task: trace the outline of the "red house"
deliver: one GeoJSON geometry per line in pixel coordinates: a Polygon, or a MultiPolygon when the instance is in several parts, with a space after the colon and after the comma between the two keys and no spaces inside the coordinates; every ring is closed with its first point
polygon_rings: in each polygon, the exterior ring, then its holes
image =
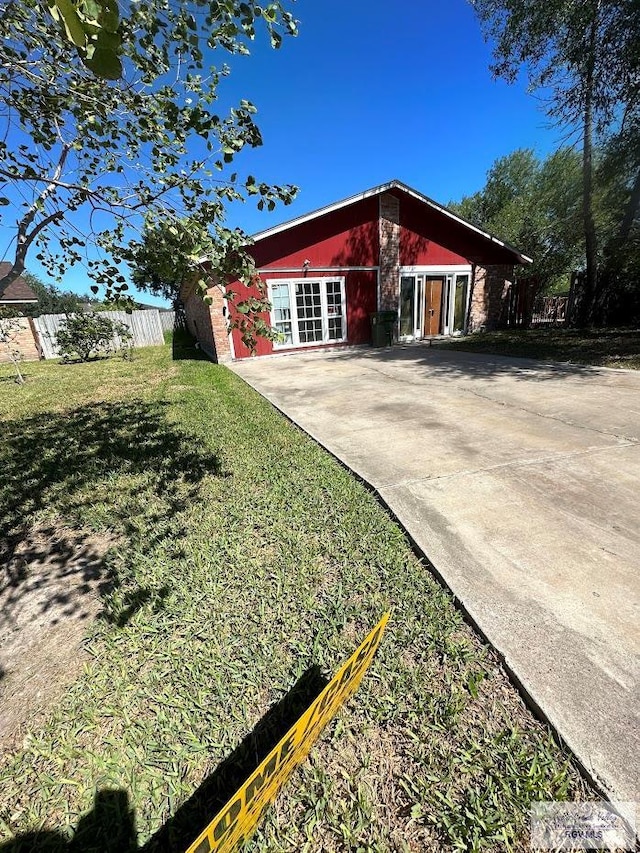
{"type": "MultiPolygon", "coordinates": [[[[282,338],[278,343],[259,339],[256,355],[313,348],[360,345],[371,342],[370,315],[381,309],[397,313],[396,338],[400,341],[411,341],[438,335],[453,335],[496,326],[503,312],[515,265],[531,263],[530,258],[399,181],[395,180],[256,234],[249,250],[267,287],[272,309],[267,318],[282,338]]],[[[214,285],[207,291],[213,300],[209,306],[188,287],[182,292],[188,328],[213,359],[222,362],[251,355],[236,330],[228,334],[228,317],[233,317],[234,307],[214,285]]],[[[250,297],[251,290],[238,282],[226,282],[238,301],[250,297]]]]}

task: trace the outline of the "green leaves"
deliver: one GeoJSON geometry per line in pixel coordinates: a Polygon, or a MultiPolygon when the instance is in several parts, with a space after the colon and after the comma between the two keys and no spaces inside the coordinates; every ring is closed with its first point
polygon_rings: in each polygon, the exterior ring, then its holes
{"type": "Polygon", "coordinates": [[[92,55],[85,60],[85,64],[99,77],[111,80],[116,80],[120,78],[122,74],[122,64],[115,50],[110,47],[103,47],[98,44],[93,51],[92,55]]]}
{"type": "MultiPolygon", "coordinates": [[[[460,215],[510,243],[534,259],[534,264],[523,274],[537,276],[543,286],[552,284],[580,264],[584,251],[580,217],[582,197],[579,152],[564,147],[540,162],[531,149],[519,149],[495,161],[488,173],[485,187],[479,193],[463,198],[459,204],[453,206],[460,215]]],[[[564,284],[568,290],[568,278],[564,284]]]]}
{"type": "Polygon", "coordinates": [[[55,19],[61,21],[63,25],[68,39],[72,41],[77,47],[85,48],[87,40],[87,35],[74,4],[69,0],[55,0],[54,4],[50,7],[51,12],[55,19]]]}
{"type": "Polygon", "coordinates": [[[295,33],[292,17],[280,2],[261,6],[253,2],[193,0],[178,4],[159,0],[122,4],[122,18],[115,0],[48,0],[51,15],[43,14],[39,0],[8,4],[0,19],[5,60],[0,68],[0,108],[12,113],[21,133],[0,143],[0,167],[8,188],[0,193],[13,229],[6,242],[20,247],[22,264],[33,250],[49,275],[59,279],[71,265],[82,264],[108,298],[121,298],[128,286],[123,264],[130,263],[134,282],[174,300],[183,281],[210,279],[202,258],[224,278],[247,280],[253,273],[246,234],[224,226],[225,204],[254,197],[267,209],[292,201],[295,187],[264,183],[226,168],[244,148],[263,144],[255,119],[256,108],[247,97],[225,113],[217,112],[218,84],[230,71],[224,61],[206,68],[201,45],[231,54],[246,52],[247,36],[295,33]]]}
{"type": "MultiPolygon", "coordinates": [[[[473,5],[483,26],[485,37],[493,42],[493,73],[513,83],[524,70],[531,90],[541,90],[548,117],[582,145],[582,221],[578,227],[584,235],[585,291],[577,301],[579,322],[602,322],[613,304],[629,298],[629,308],[635,303],[627,284],[628,279],[636,279],[640,261],[631,229],[640,209],[640,150],[637,144],[640,115],[638,84],[640,77],[640,41],[638,37],[638,0],[613,0],[605,3],[598,0],[553,0],[544,4],[520,0],[473,0],[473,5]],[[597,146],[606,147],[616,139],[624,139],[626,149],[631,152],[632,163],[620,164],[616,184],[623,189],[602,223],[602,197],[610,191],[593,155],[597,146]],[[630,255],[636,256],[630,267],[626,262],[630,255]]],[[[623,310],[617,321],[629,322],[632,318],[623,310]]]]}
{"type": "Polygon", "coordinates": [[[81,0],[77,4],[71,0],[54,0],[48,5],[53,18],[62,25],[66,37],[77,47],[81,60],[97,77],[113,80],[120,79],[123,71],[120,55],[122,51],[122,41],[119,31],[119,13],[117,0],[81,0]]]}
{"type": "Polygon", "coordinates": [[[123,349],[127,351],[131,344],[132,335],[128,327],[119,321],[111,319],[99,313],[79,313],[68,316],[61,329],[57,332],[56,341],[60,353],[65,361],[76,360],[83,362],[123,349]]]}

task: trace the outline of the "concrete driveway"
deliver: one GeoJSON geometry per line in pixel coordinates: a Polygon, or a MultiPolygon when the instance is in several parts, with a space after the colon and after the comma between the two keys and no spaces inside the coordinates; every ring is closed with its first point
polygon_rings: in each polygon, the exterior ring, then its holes
{"type": "Polygon", "coordinates": [[[640,801],[640,372],[585,368],[446,351],[416,345],[390,349],[282,356],[234,363],[232,369],[347,465],[376,488],[494,646],[502,652],[509,667],[589,771],[615,799],[640,801]]]}

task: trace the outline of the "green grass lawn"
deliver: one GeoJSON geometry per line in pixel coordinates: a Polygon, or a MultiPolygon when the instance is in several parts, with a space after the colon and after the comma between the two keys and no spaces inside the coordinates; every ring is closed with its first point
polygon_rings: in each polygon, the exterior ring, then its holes
{"type": "Polygon", "coordinates": [[[411,550],[401,530],[362,485],[226,368],[197,360],[173,360],[170,346],[137,350],[134,362],[112,359],[84,365],[28,364],[24,388],[10,382],[10,369],[0,365],[0,490],[2,537],[15,543],[32,525],[59,523],[108,536],[113,544],[106,557],[111,577],[100,618],[87,632],[85,669],[42,720],[37,720],[18,749],[0,756],[0,850],[147,851],[183,850],[202,829],[265,746],[304,705],[389,607],[393,614],[381,647],[358,693],[338,715],[268,813],[252,843],[254,851],[372,851],[528,850],[528,806],[533,799],[584,798],[590,794],[567,756],[525,708],[494,655],[464,622],[451,599],[411,550]],[[245,739],[276,705],[253,739],[245,739]],[[11,838],[32,832],[22,845],[11,838]],[[75,843],[65,843],[79,825],[75,843]]]}
{"type": "Polygon", "coordinates": [[[626,329],[605,329],[579,330],[556,328],[505,331],[473,334],[465,337],[435,342],[440,348],[573,363],[618,368],[640,369],[640,330],[626,329]]]}

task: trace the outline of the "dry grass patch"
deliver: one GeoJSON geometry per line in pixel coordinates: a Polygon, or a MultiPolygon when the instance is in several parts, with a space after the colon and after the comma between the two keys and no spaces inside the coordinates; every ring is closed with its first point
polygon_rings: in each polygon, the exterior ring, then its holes
{"type": "Polygon", "coordinates": [[[100,596],[108,582],[104,556],[111,544],[108,536],[74,530],[56,522],[35,526],[9,551],[0,552],[0,561],[4,566],[0,581],[0,747],[7,748],[20,742],[26,724],[50,707],[79,672],[86,655],[83,649],[83,640],[101,609],[100,596]]]}

